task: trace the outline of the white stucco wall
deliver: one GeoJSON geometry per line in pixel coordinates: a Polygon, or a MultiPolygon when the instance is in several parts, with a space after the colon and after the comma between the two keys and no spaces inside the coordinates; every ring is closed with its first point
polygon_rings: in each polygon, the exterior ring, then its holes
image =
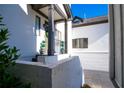
{"type": "Polygon", "coordinates": [[[19,50],[20,48],[21,57],[23,58],[27,58],[31,59],[33,55],[34,56],[38,51],[39,53],[40,44],[41,42],[44,38],[44,33],[42,24],[43,24],[45,19],[41,16],[31,9],[32,8],[28,5],[22,4],[21,5],[13,4],[3,5],[5,4],[1,5],[0,6],[0,13],[3,17],[4,18],[3,21],[7,26],[9,30],[10,36],[9,42],[7,43],[12,46],[16,46],[19,50]],[[39,36],[35,35],[35,29],[34,31],[35,23],[35,17],[37,14],[40,18],[41,17],[41,35],[39,36]]]}
{"type": "Polygon", "coordinates": [[[72,39],[79,38],[88,38],[88,48],[77,49],[73,48],[73,51],[84,52],[108,52],[109,50],[109,25],[108,23],[104,23],[102,24],[90,25],[88,26],[76,27],[72,29],[72,39]]]}
{"type": "MultiPolygon", "coordinates": [[[[32,9],[30,5],[24,4],[1,4],[0,7],[0,13],[3,17],[4,18],[3,21],[7,26],[9,30],[10,35],[11,35],[9,40],[8,42],[10,46],[16,46],[19,50],[20,48],[21,58],[22,59],[29,60],[29,59],[31,60],[33,56],[38,53],[40,48],[40,43],[43,42],[41,41],[46,39],[44,38],[45,32],[43,27],[44,21],[48,19],[46,19],[33,10],[32,9]],[[35,34],[35,18],[37,14],[41,19],[41,27],[40,36],[39,33],[35,34]]],[[[65,41],[65,29],[64,22],[62,23],[57,23],[57,28],[62,34],[62,40],[65,41]]],[[[58,5],[63,12],[65,15],[66,13],[62,4],[58,4],[58,5]]],[[[68,28],[70,30],[71,28],[71,24],[68,28]]]]}

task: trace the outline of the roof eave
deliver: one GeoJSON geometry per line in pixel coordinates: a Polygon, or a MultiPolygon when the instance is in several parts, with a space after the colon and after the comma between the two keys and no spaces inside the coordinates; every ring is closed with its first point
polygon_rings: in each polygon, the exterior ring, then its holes
{"type": "Polygon", "coordinates": [[[69,20],[70,18],[72,20],[73,17],[71,9],[69,4],[63,4],[63,6],[65,10],[69,20]]]}
{"type": "Polygon", "coordinates": [[[101,20],[97,20],[89,22],[77,24],[72,24],[72,26],[73,28],[78,27],[86,26],[98,24],[104,23],[108,23],[108,17],[106,16],[105,18],[101,20]]]}

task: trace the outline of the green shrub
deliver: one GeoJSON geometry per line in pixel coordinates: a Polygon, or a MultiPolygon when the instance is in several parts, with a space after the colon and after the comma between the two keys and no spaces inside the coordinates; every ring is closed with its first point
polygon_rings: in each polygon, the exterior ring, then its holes
{"type": "Polygon", "coordinates": [[[9,70],[9,69],[14,67],[16,63],[15,61],[19,58],[20,54],[19,53],[19,48],[18,50],[15,46],[11,48],[8,44],[7,46],[7,40],[9,39],[9,35],[8,30],[5,26],[6,25],[2,24],[2,19],[3,19],[0,15],[0,87],[8,88],[13,87],[21,87],[19,88],[24,87],[28,87],[32,86],[30,84],[26,84],[22,83],[20,79],[14,76],[9,70]]]}

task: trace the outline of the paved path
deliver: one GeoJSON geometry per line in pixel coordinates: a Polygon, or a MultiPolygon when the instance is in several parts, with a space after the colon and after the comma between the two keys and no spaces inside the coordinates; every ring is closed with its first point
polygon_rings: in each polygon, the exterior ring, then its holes
{"type": "Polygon", "coordinates": [[[89,53],[91,52],[80,52],[76,53],[73,53],[73,55],[79,56],[82,67],[84,69],[85,83],[89,84],[91,87],[96,88],[112,88],[114,87],[111,81],[110,82],[109,73],[109,53],[104,53],[100,52],[102,53],[98,52],[98,53],[96,52],[92,53],[94,52],[89,53]]]}
{"type": "Polygon", "coordinates": [[[109,73],[104,71],[100,71],[90,70],[84,70],[84,72],[85,78],[84,76],[85,80],[85,83],[89,85],[93,88],[114,88],[113,84],[112,83],[109,78],[109,73]]]}

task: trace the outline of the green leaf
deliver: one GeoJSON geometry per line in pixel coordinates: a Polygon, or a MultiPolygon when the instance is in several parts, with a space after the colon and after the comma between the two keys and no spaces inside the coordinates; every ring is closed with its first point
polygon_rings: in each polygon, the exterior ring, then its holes
{"type": "Polygon", "coordinates": [[[7,39],[8,41],[10,34],[9,36],[8,30],[5,26],[1,25],[3,23],[1,23],[3,18],[2,18],[0,14],[0,87],[26,87],[29,85],[27,84],[26,84],[20,81],[20,79],[15,77],[15,76],[12,75],[8,69],[10,68],[14,68],[12,67],[17,63],[15,62],[20,56],[19,51],[20,50],[15,47],[15,46],[11,48],[8,44],[7,46],[7,39]]]}

